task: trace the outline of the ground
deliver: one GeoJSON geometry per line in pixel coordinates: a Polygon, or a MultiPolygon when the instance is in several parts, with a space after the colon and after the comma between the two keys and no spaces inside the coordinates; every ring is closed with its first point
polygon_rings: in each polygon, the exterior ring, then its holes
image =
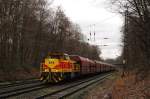
{"type": "MultiPolygon", "coordinates": [[[[147,72],[147,76],[142,78],[143,79],[139,78],[139,76],[132,72],[129,72],[122,76],[122,73],[120,72],[114,72],[113,75],[109,76],[109,77],[101,82],[99,82],[95,84],[94,85],[89,87],[84,90],[79,91],[81,92],[76,93],[72,96],[68,97],[68,99],[150,99],[150,74],[148,73],[147,72]]],[[[28,72],[23,70],[22,68],[19,68],[15,70],[18,72],[9,72],[8,74],[3,72],[0,72],[0,80],[9,80],[7,79],[11,80],[18,79],[18,80],[23,78],[26,79],[34,77],[38,77],[39,72],[38,70],[33,68],[28,71],[28,72]],[[12,74],[14,75],[11,75],[12,74]]]]}
{"type": "Polygon", "coordinates": [[[114,74],[106,78],[108,79],[105,80],[101,83],[100,83],[94,87],[92,88],[88,91],[87,92],[84,96],[83,99],[105,99],[105,97],[108,97],[114,84],[114,83],[118,77],[117,73],[114,73],[114,74]]]}
{"type": "Polygon", "coordinates": [[[114,85],[111,91],[112,99],[150,99],[150,76],[148,72],[147,73],[145,77],[144,75],[141,79],[140,75],[136,75],[136,74],[132,72],[128,72],[125,74],[126,75],[122,77],[122,76],[118,79],[116,80],[114,85]]]}
{"type": "Polygon", "coordinates": [[[108,95],[111,90],[112,86],[113,86],[115,81],[116,81],[118,77],[118,73],[114,72],[116,73],[112,73],[114,74],[110,76],[106,78],[106,79],[101,82],[95,83],[94,85],[84,89],[85,90],[82,90],[67,98],[68,99],[102,99],[108,95]]]}
{"type": "Polygon", "coordinates": [[[107,79],[90,87],[75,94],[73,94],[75,95],[67,98],[70,99],[150,99],[150,77],[147,73],[148,76],[143,79],[139,80],[138,77],[138,75],[136,75],[133,73],[128,73],[123,76],[122,77],[122,73],[117,72],[119,73],[114,73],[112,76],[108,77],[107,78],[107,79]]]}

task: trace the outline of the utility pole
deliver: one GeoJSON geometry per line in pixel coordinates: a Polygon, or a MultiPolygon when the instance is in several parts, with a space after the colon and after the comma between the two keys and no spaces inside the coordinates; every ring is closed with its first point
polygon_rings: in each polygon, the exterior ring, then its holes
{"type": "Polygon", "coordinates": [[[95,41],[95,23],[94,25],[94,43],[95,41]]]}
{"type": "Polygon", "coordinates": [[[127,43],[129,42],[126,41],[128,33],[128,5],[127,8],[125,12],[125,25],[124,38],[124,42],[123,55],[123,72],[125,70],[128,62],[127,58],[128,60],[128,44],[127,43]]]}
{"type": "Polygon", "coordinates": [[[96,36],[95,29],[95,24],[91,24],[90,27],[90,34],[89,32],[90,36],[89,41],[93,42],[94,41],[95,43],[95,34],[96,36]]]}
{"type": "Polygon", "coordinates": [[[91,24],[90,26],[90,42],[91,40],[91,24]]]}

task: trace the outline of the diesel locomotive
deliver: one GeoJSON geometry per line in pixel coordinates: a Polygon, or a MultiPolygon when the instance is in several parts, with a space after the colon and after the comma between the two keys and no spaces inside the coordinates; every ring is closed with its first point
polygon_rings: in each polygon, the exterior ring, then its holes
{"type": "Polygon", "coordinates": [[[40,79],[45,82],[47,82],[56,83],[64,80],[71,79],[77,77],[84,76],[84,75],[100,73],[114,70],[114,66],[110,64],[105,63],[100,61],[93,60],[83,57],[82,57],[78,55],[70,55],[63,53],[49,53],[47,57],[45,57],[41,63],[40,68],[40,79]]]}

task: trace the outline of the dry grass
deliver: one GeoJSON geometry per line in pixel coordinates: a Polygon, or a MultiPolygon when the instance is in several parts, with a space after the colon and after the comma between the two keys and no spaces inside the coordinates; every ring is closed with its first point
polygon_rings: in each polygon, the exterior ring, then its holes
{"type": "Polygon", "coordinates": [[[140,81],[139,81],[136,79],[137,77],[138,76],[133,73],[126,73],[124,77],[120,77],[116,82],[112,90],[112,99],[150,99],[150,79],[148,77],[140,81]]]}
{"type": "Polygon", "coordinates": [[[28,69],[28,70],[27,72],[24,68],[20,67],[17,67],[17,68],[9,70],[5,72],[1,70],[0,71],[0,81],[8,81],[23,80],[32,78],[36,78],[39,77],[39,71],[35,68],[31,67],[26,69],[28,69]]]}
{"type": "Polygon", "coordinates": [[[82,98],[85,99],[104,99],[105,96],[106,98],[108,94],[110,94],[112,87],[114,83],[117,78],[118,77],[116,73],[113,74],[113,75],[109,77],[101,83],[91,89],[86,93],[85,97],[82,98]]]}
{"type": "Polygon", "coordinates": [[[109,78],[102,83],[97,86],[94,88],[93,88],[87,92],[85,97],[82,98],[84,99],[150,99],[150,76],[148,76],[142,80],[136,79],[140,77],[134,74],[136,73],[127,73],[122,77],[120,73],[114,76],[113,74],[113,78],[109,78]]]}

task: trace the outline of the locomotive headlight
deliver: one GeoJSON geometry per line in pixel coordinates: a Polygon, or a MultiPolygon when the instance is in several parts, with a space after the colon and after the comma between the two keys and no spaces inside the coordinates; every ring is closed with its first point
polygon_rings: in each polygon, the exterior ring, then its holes
{"type": "Polygon", "coordinates": [[[51,71],[58,72],[58,70],[54,69],[51,71]]]}
{"type": "Polygon", "coordinates": [[[55,72],[58,72],[58,70],[55,70],[55,72]]]}
{"type": "Polygon", "coordinates": [[[49,69],[46,69],[43,71],[48,72],[49,72],[49,69]]]}

